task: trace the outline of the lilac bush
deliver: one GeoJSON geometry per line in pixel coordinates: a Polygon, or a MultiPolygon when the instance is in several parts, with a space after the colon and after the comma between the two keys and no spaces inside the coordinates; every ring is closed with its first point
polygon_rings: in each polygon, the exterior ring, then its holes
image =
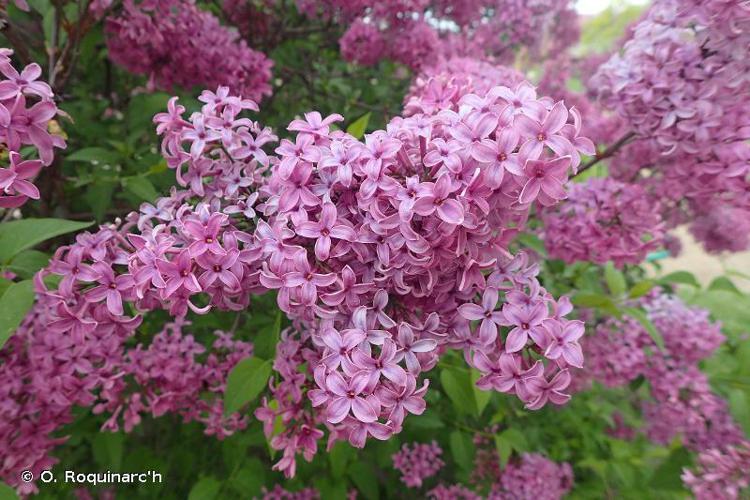
{"type": "Polygon", "coordinates": [[[688,271],[663,272],[662,261],[679,252],[683,227],[710,253],[742,252],[750,241],[750,91],[746,53],[750,42],[750,9],[743,1],[656,0],[642,11],[609,11],[633,21],[601,54],[573,47],[596,20],[580,19],[570,1],[296,1],[100,0],[93,2],[0,2],[0,57],[0,451],[0,494],[49,497],[340,498],[422,497],[427,498],[557,499],[565,497],[743,498],[748,487],[748,295],[742,291],[747,274],[727,268],[707,286],[688,271]],[[134,472],[146,466],[165,473],[168,485],[74,485],[44,480],[50,470],[134,472]]]}

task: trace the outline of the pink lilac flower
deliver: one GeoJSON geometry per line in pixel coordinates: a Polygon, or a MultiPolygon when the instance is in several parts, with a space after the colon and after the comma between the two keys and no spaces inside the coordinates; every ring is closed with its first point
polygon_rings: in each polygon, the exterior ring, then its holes
{"type": "Polygon", "coordinates": [[[0,146],[9,152],[7,165],[0,165],[0,208],[17,208],[31,199],[40,199],[40,193],[33,181],[43,168],[49,165],[54,161],[54,148],[65,148],[65,143],[61,136],[51,134],[48,130],[48,124],[60,113],[54,101],[54,95],[48,84],[38,80],[41,75],[41,68],[35,63],[31,63],[19,73],[13,66],[10,60],[13,51],[6,49],[0,49],[5,52],[0,57],[0,72],[4,76],[0,81],[0,146]]]}
{"type": "Polygon", "coordinates": [[[258,100],[271,93],[269,82],[271,75],[272,61],[263,54],[250,48],[237,32],[221,25],[218,18],[209,12],[199,8],[193,0],[147,0],[141,1],[125,0],[122,12],[106,19],[105,31],[109,57],[116,63],[135,73],[147,75],[150,83],[159,88],[170,89],[176,85],[188,88],[198,85],[206,87],[226,86],[246,98],[258,100]]]}
{"type": "Polygon", "coordinates": [[[740,498],[743,490],[750,486],[750,476],[748,472],[750,468],[750,443],[746,442],[724,449],[711,449],[701,452],[698,457],[697,467],[692,470],[687,468],[682,475],[683,481],[690,489],[698,500],[705,500],[721,498],[732,500],[740,498]]]}
{"type": "Polygon", "coordinates": [[[398,470],[401,474],[401,480],[408,488],[420,488],[425,480],[435,475],[445,464],[441,458],[442,450],[436,441],[429,443],[420,443],[404,444],[399,452],[395,453],[392,457],[394,468],[398,470]]]}
{"type": "Polygon", "coordinates": [[[612,260],[618,268],[627,263],[636,264],[642,262],[649,252],[656,250],[663,241],[663,223],[659,214],[659,204],[638,184],[628,184],[612,179],[590,179],[584,183],[573,185],[569,192],[567,201],[558,207],[543,212],[542,219],[545,225],[544,234],[545,245],[551,257],[562,259],[566,262],[586,261],[602,264],[612,260]]]}

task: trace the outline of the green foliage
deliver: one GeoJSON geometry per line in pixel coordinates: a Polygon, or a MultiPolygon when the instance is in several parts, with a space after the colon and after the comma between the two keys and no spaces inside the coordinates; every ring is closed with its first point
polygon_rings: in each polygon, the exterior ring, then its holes
{"type": "Polygon", "coordinates": [[[271,373],[272,365],[272,360],[263,360],[257,357],[250,357],[242,360],[232,369],[227,380],[226,389],[224,397],[224,410],[225,414],[230,414],[238,410],[245,405],[255,400],[261,392],[266,386],[271,373]]]}
{"type": "Polygon", "coordinates": [[[9,284],[0,298],[0,349],[12,334],[21,323],[26,314],[32,306],[34,299],[33,282],[30,280],[9,284]]]}
{"type": "Polygon", "coordinates": [[[0,224],[0,264],[9,263],[12,258],[24,250],[31,248],[44,241],[68,233],[75,232],[90,226],[91,222],[80,222],[57,219],[23,219],[0,224]]]}
{"type": "Polygon", "coordinates": [[[368,125],[371,115],[370,111],[353,122],[348,126],[346,131],[357,139],[361,139],[363,137],[368,125]]]}

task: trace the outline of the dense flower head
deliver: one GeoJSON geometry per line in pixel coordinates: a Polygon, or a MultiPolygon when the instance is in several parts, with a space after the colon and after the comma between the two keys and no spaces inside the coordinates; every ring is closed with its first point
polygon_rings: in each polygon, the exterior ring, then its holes
{"type": "Polygon", "coordinates": [[[35,63],[28,64],[19,74],[10,59],[14,53],[8,49],[0,48],[0,129],[0,147],[9,154],[0,166],[0,208],[13,208],[21,206],[30,199],[40,199],[40,193],[33,181],[43,167],[49,166],[54,158],[54,148],[65,148],[66,144],[61,136],[50,132],[50,125],[59,111],[55,103],[52,90],[48,84],[39,80],[42,72],[41,67],[35,63]]]}
{"type": "MultiPolygon", "coordinates": [[[[132,429],[146,413],[156,417],[168,412],[205,424],[207,434],[222,438],[247,425],[247,418],[237,413],[225,416],[221,396],[228,371],[241,359],[252,354],[251,346],[220,331],[210,350],[185,332],[187,313],[204,314],[213,308],[238,311],[246,308],[252,294],[266,290],[259,283],[258,249],[253,245],[254,211],[258,178],[268,162],[260,147],[274,137],[248,118],[237,116],[247,109],[258,109],[254,102],[229,95],[226,87],[200,95],[205,106],[188,120],[181,116],[185,109],[172,100],[168,112],[156,116],[157,130],[165,136],[162,151],[185,190],[173,189],[170,195],[127,216],[125,221],[101,227],[96,233],[79,233],[74,244],[60,247],[36,281],[38,298],[35,308],[3,350],[0,377],[3,381],[3,425],[0,434],[3,449],[11,450],[0,474],[13,485],[18,483],[19,470],[28,469],[37,473],[55,462],[48,454],[59,441],[51,433],[69,421],[73,405],[92,407],[94,412],[108,415],[104,430],[132,429]],[[128,342],[142,321],[142,312],[164,309],[175,319],[147,345],[132,346],[128,342]],[[55,289],[49,289],[42,279],[50,274],[62,277],[55,289]]],[[[33,484],[23,484],[20,491],[33,491],[33,484]]]]}
{"type": "Polygon", "coordinates": [[[431,115],[443,110],[449,109],[457,112],[465,95],[474,94],[480,97],[485,97],[491,88],[501,85],[511,88],[515,87],[525,80],[524,76],[519,72],[509,67],[498,65],[472,58],[454,57],[424,68],[414,80],[404,101],[404,114],[408,116],[419,114],[431,115]]]}
{"type": "MultiPolygon", "coordinates": [[[[510,255],[509,243],[526,221],[531,204],[551,205],[564,198],[567,174],[580,160],[577,116],[561,103],[537,98],[532,85],[523,82],[514,88],[492,87],[484,97],[467,93],[460,110],[392,119],[386,129],[365,136],[364,142],[329,126],[343,118],[309,113],[288,126],[297,136],[281,140],[257,208],[266,217],[254,234],[262,250],[261,285],[278,291],[279,308],[296,322],[297,330],[281,342],[308,361],[306,375],[317,387],[306,393],[313,407],[300,414],[298,405],[277,397],[267,402],[259,416],[268,424],[276,415],[293,414],[297,416],[272,443],[285,457],[275,466],[291,476],[301,432],[322,419],[329,432],[329,445],[342,438],[361,448],[369,435],[382,440],[399,431],[406,415],[423,413],[428,381],[419,382],[420,374],[432,368],[445,347],[463,350],[466,360],[480,371],[479,388],[517,394],[531,410],[568,401],[569,365],[582,367],[583,357],[578,343],[584,325],[564,318],[572,309],[567,299],[555,300],[535,279],[539,267],[524,254],[510,255]],[[538,350],[547,363],[524,356],[528,349],[538,350]]],[[[304,381],[296,372],[281,393],[300,391],[304,381]]]]}
{"type": "Polygon", "coordinates": [[[204,425],[206,434],[221,438],[247,426],[247,418],[235,413],[224,417],[221,394],[228,373],[237,361],[252,354],[252,345],[232,339],[230,335],[219,331],[211,348],[201,344],[184,331],[188,323],[170,323],[146,346],[130,342],[142,318],[110,315],[104,304],[64,303],[53,293],[42,293],[31,313],[0,353],[0,418],[0,442],[4,457],[0,470],[0,476],[23,494],[37,491],[34,483],[20,483],[19,470],[31,470],[37,477],[41,471],[50,469],[57,461],[50,453],[67,438],[54,436],[60,427],[72,421],[74,406],[89,407],[95,413],[105,413],[108,417],[102,430],[111,431],[123,428],[129,432],[147,415],[158,417],[167,413],[179,414],[185,421],[198,421],[204,425]]]}
{"type": "Polygon", "coordinates": [[[394,468],[398,470],[401,474],[401,480],[408,488],[418,488],[422,486],[424,481],[433,476],[445,465],[441,458],[442,450],[434,440],[432,443],[420,443],[404,444],[399,452],[396,453],[392,456],[394,468]]]}
{"type": "Polygon", "coordinates": [[[197,85],[210,88],[222,85],[230,87],[232,91],[246,98],[260,100],[271,93],[270,81],[272,61],[263,54],[250,48],[237,32],[224,27],[214,15],[199,8],[193,0],[124,0],[121,12],[107,17],[105,30],[110,59],[133,73],[148,75],[150,84],[161,89],[171,90],[175,85],[189,88],[197,85]]]}
{"type": "Polygon", "coordinates": [[[653,196],[665,200],[663,218],[672,225],[695,219],[694,232],[711,251],[747,249],[750,226],[733,227],[735,243],[722,238],[714,243],[712,232],[707,230],[709,220],[730,214],[742,217],[750,208],[750,117],[750,85],[748,60],[744,55],[750,42],[750,10],[745,2],[697,2],[690,0],[658,0],[651,8],[643,20],[637,24],[622,50],[601,67],[589,85],[598,90],[602,100],[619,114],[625,127],[636,134],[637,140],[626,148],[613,165],[615,175],[628,181],[643,184],[653,196]]]}
{"type": "Polygon", "coordinates": [[[660,247],[663,233],[658,207],[643,188],[636,184],[628,184],[609,178],[594,178],[571,187],[567,201],[559,206],[543,212],[542,217],[544,224],[544,241],[550,256],[571,263],[577,261],[588,261],[601,264],[611,260],[618,266],[641,263],[648,253],[660,247]]]}
{"type": "Polygon", "coordinates": [[[693,470],[684,470],[682,477],[683,481],[690,489],[697,500],[711,500],[719,498],[730,500],[741,498],[742,491],[750,486],[750,444],[746,441],[740,444],[723,449],[714,448],[701,452],[697,459],[697,467],[693,470]]]}
{"type": "MultiPolygon", "coordinates": [[[[698,452],[708,452],[713,449],[727,450],[742,443],[742,431],[733,420],[726,402],[712,390],[707,378],[698,368],[698,363],[712,354],[724,340],[719,325],[709,320],[707,311],[688,307],[676,297],[657,291],[638,301],[664,342],[664,349],[660,348],[639,321],[624,315],[623,320],[609,319],[597,327],[595,334],[584,341],[588,361],[587,369],[594,378],[612,386],[624,385],[642,376],[649,384],[651,397],[641,402],[645,418],[645,434],[654,442],[666,445],[679,435],[685,447],[698,452]]],[[[687,478],[694,481],[696,487],[700,487],[701,481],[688,474],[687,478]]],[[[705,487],[710,488],[710,479],[705,487]]]]}
{"type": "Polygon", "coordinates": [[[572,467],[567,463],[558,464],[539,454],[523,454],[516,460],[511,460],[502,471],[499,483],[494,485],[487,499],[496,500],[558,500],[564,497],[570,490],[573,484],[573,474],[572,467]]]}
{"type": "Polygon", "coordinates": [[[640,136],[653,138],[664,152],[679,150],[689,153],[705,153],[748,138],[748,102],[745,97],[749,88],[747,58],[736,57],[735,51],[747,46],[750,20],[750,9],[737,6],[732,14],[725,9],[726,16],[736,15],[734,37],[712,27],[713,18],[679,0],[658,0],[646,18],[635,27],[633,38],[625,43],[623,53],[614,55],[600,70],[594,78],[602,95],[629,123],[640,136]]]}
{"type": "MultiPolygon", "coordinates": [[[[468,93],[459,112],[448,110],[436,115],[399,118],[361,141],[330,126],[343,118],[310,113],[288,125],[296,137],[282,140],[273,156],[265,151],[277,138],[245,114],[258,108],[253,101],[236,97],[225,87],[201,94],[202,108],[188,117],[175,98],[154,120],[162,140],[162,152],[182,188],[126,217],[124,222],[79,235],[74,245],[61,247],[36,282],[44,307],[18,338],[44,333],[45,339],[70,335],[72,342],[114,334],[110,352],[128,366],[145,393],[127,391],[121,382],[88,387],[64,405],[63,415],[75,402],[110,416],[105,427],[132,429],[146,412],[156,416],[171,411],[207,424],[207,432],[223,437],[246,423],[236,415],[222,416],[220,398],[202,403],[191,390],[197,386],[219,391],[227,370],[250,350],[224,339],[214,348],[231,350],[225,361],[205,361],[222,375],[207,380],[202,366],[194,361],[205,349],[180,333],[188,314],[204,314],[213,309],[237,311],[247,308],[251,295],[277,289],[279,306],[293,322],[278,344],[270,392],[256,412],[273,447],[284,452],[275,468],[292,477],[297,453],[310,461],[327,429],[329,447],[341,439],[361,448],[369,437],[383,440],[400,431],[406,415],[423,413],[428,383],[419,376],[432,368],[446,348],[462,349],[465,359],[482,374],[479,388],[516,394],[530,409],[568,401],[569,366],[582,367],[582,322],[564,319],[572,308],[568,299],[555,300],[537,281],[538,266],[523,253],[513,256],[508,245],[526,221],[531,204],[551,205],[564,198],[567,174],[579,162],[578,118],[561,103],[535,97],[534,88],[524,82],[515,88],[493,87],[484,98],[468,93]],[[161,308],[176,318],[150,345],[124,352],[121,346],[140,323],[140,314],[161,308]],[[48,289],[41,278],[51,274],[63,277],[55,289],[48,289]],[[175,395],[152,398],[150,387],[167,388],[175,395]],[[283,430],[274,433],[274,420],[282,415],[283,430]],[[185,385],[175,372],[193,380],[185,385]],[[168,373],[153,373],[156,364],[168,373]]],[[[70,363],[82,373],[88,373],[91,357],[70,363]]],[[[36,461],[47,460],[48,442],[36,461]]]]}
{"type": "Polygon", "coordinates": [[[560,500],[573,488],[573,471],[571,465],[565,462],[557,463],[539,453],[525,453],[512,455],[506,464],[502,465],[493,436],[499,432],[499,426],[495,425],[483,432],[474,435],[475,452],[472,472],[469,480],[471,488],[459,484],[453,485],[441,484],[428,492],[427,498],[438,500],[449,500],[453,499],[476,500],[483,498],[501,500],[533,500],[539,498],[545,500],[560,500]]]}
{"type": "Polygon", "coordinates": [[[314,488],[310,487],[297,491],[286,491],[280,484],[276,484],[273,489],[267,490],[264,486],[262,500],[319,500],[321,497],[320,493],[314,488]]]}
{"type": "Polygon", "coordinates": [[[419,70],[455,56],[478,58],[492,57],[507,62],[512,61],[516,50],[522,46],[534,54],[544,53],[555,54],[574,43],[578,37],[577,17],[568,0],[538,0],[531,2],[516,0],[465,0],[459,1],[431,0],[382,0],[378,1],[364,0],[345,2],[338,0],[297,0],[297,6],[300,11],[311,17],[337,18],[347,26],[347,31],[340,40],[341,52],[345,59],[362,64],[370,65],[381,59],[393,59],[413,69],[419,70]],[[550,29],[549,38],[543,35],[550,29]],[[385,39],[396,43],[383,43],[385,39]]]}
{"type": "Polygon", "coordinates": [[[620,154],[614,158],[610,166],[613,176],[626,182],[636,183],[644,188],[650,197],[659,200],[660,214],[667,229],[687,223],[693,236],[704,245],[707,251],[714,253],[725,251],[737,252],[747,249],[750,244],[750,226],[747,221],[747,214],[750,209],[750,182],[747,177],[750,172],[750,145],[739,143],[722,150],[720,156],[706,157],[699,154],[676,153],[666,156],[660,154],[653,141],[637,140],[626,146],[620,154]]]}

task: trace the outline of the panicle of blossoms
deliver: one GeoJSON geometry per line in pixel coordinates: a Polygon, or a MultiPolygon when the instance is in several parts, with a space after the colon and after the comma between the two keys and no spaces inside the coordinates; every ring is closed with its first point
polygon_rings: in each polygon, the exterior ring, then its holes
{"type": "Polygon", "coordinates": [[[740,143],[723,150],[720,155],[709,158],[685,153],[675,153],[666,157],[660,154],[652,141],[638,140],[624,147],[621,154],[615,157],[610,165],[613,176],[627,182],[634,182],[644,187],[650,197],[659,200],[661,215],[668,229],[687,223],[692,234],[711,254],[726,251],[738,252],[750,247],[750,226],[747,215],[750,210],[750,184],[747,176],[750,171],[750,147],[740,143]]]}
{"type": "Polygon", "coordinates": [[[566,203],[542,212],[544,242],[550,256],[567,262],[586,261],[602,264],[612,260],[616,266],[621,267],[625,264],[637,264],[645,260],[647,254],[661,246],[663,234],[663,224],[659,215],[659,208],[642,187],[636,184],[628,184],[609,178],[593,178],[584,182],[572,185],[566,203]]]}
{"type": "Polygon", "coordinates": [[[439,500],[446,500],[452,498],[464,498],[468,500],[483,498],[498,500],[533,500],[539,498],[545,500],[560,500],[573,488],[573,468],[567,463],[558,464],[544,456],[536,453],[513,455],[505,466],[501,466],[499,456],[492,436],[500,430],[495,425],[482,434],[475,434],[474,441],[476,451],[470,480],[473,490],[461,485],[447,486],[442,485],[430,491],[427,497],[439,500]],[[486,496],[479,495],[473,491],[489,491],[486,496]]]}
{"type": "Polygon", "coordinates": [[[431,490],[427,494],[427,498],[431,500],[481,500],[483,496],[481,496],[462,484],[446,485],[441,484],[431,490]]]}
{"type": "Polygon", "coordinates": [[[511,459],[502,472],[499,483],[494,484],[487,498],[491,500],[561,500],[573,487],[573,470],[569,463],[557,463],[540,454],[530,454],[526,453],[515,459],[511,459]]]}
{"type": "Polygon", "coordinates": [[[514,88],[525,80],[523,74],[509,67],[494,64],[473,58],[453,57],[424,68],[414,80],[404,101],[404,115],[409,116],[417,114],[433,115],[443,110],[449,109],[457,112],[464,96],[470,94],[474,94],[482,98],[486,96],[490,89],[499,85],[514,88]]]}
{"type": "Polygon", "coordinates": [[[697,500],[712,500],[720,498],[730,500],[735,500],[741,497],[743,491],[750,486],[750,442],[745,441],[740,444],[722,449],[710,449],[702,452],[698,455],[697,466],[694,470],[686,469],[682,475],[683,482],[689,487],[697,500]]]}
{"type": "MultiPolygon", "coordinates": [[[[11,450],[0,474],[15,485],[20,470],[42,471],[53,463],[48,454],[57,441],[50,434],[69,419],[72,406],[88,406],[108,415],[106,429],[117,429],[121,420],[128,431],[138,423],[145,412],[157,416],[170,411],[205,424],[207,433],[222,438],[247,423],[238,413],[224,417],[220,395],[227,373],[238,360],[251,354],[249,345],[235,342],[220,334],[211,353],[181,333],[188,313],[204,314],[212,308],[238,311],[246,308],[252,294],[265,291],[258,281],[260,265],[252,233],[255,227],[253,205],[265,158],[259,151],[265,132],[248,119],[236,117],[242,110],[255,108],[255,104],[229,95],[226,88],[202,94],[203,109],[188,120],[182,118],[183,108],[172,100],[169,111],[156,117],[159,132],[165,135],[163,152],[187,190],[172,190],[170,195],[129,215],[122,225],[102,226],[98,232],[78,234],[75,244],[60,247],[36,281],[38,300],[33,312],[1,353],[17,361],[0,364],[0,378],[27,382],[7,385],[0,407],[12,411],[2,419],[11,426],[2,428],[3,449],[11,450]],[[149,345],[126,352],[125,342],[141,323],[141,313],[156,309],[166,309],[176,320],[149,345]],[[48,290],[42,278],[50,274],[62,276],[55,290],[48,290]],[[128,372],[146,391],[133,390],[125,383],[128,372]],[[217,397],[206,400],[200,396],[206,391],[217,393],[217,397]],[[19,404],[20,398],[32,398],[28,405],[19,404]],[[196,356],[208,358],[197,363],[196,356]]],[[[20,485],[21,491],[34,491],[34,484],[20,485]]]]}
{"type": "Polygon", "coordinates": [[[631,127],[642,137],[654,138],[663,152],[670,153],[678,150],[692,154],[710,154],[734,143],[748,139],[748,114],[750,81],[747,77],[748,61],[737,53],[750,42],[750,10],[737,8],[736,30],[732,36],[708,26],[698,24],[706,17],[694,14],[697,10],[684,6],[682,0],[658,0],[653,6],[644,20],[635,27],[633,38],[625,43],[622,54],[616,54],[600,69],[594,80],[604,99],[626,119],[631,127]]]}
{"type": "MultiPolygon", "coordinates": [[[[329,126],[343,118],[310,113],[288,126],[297,136],[281,141],[258,207],[267,220],[258,222],[254,241],[261,249],[261,285],[278,291],[278,306],[295,321],[297,333],[291,336],[308,359],[306,377],[316,387],[305,394],[329,430],[329,444],[345,438],[354,446],[363,447],[368,436],[383,440],[400,430],[406,414],[422,414],[427,381],[419,383],[420,374],[433,367],[445,346],[463,350],[467,361],[481,372],[480,388],[516,394],[532,409],[568,401],[569,367],[583,365],[579,341],[584,325],[564,318],[572,309],[568,300],[555,301],[537,282],[538,267],[523,254],[513,257],[508,250],[509,243],[526,221],[531,204],[551,205],[564,198],[567,174],[580,160],[577,116],[560,102],[537,98],[532,86],[524,82],[515,88],[495,87],[483,98],[467,94],[458,112],[447,110],[435,115],[393,119],[386,129],[367,135],[363,142],[329,126]],[[548,362],[523,355],[532,349],[548,362]]],[[[285,456],[274,466],[290,476],[294,474],[293,449],[304,426],[316,422],[308,406],[297,423],[275,443],[285,456]]],[[[267,408],[279,412],[287,403],[267,401],[267,408]]],[[[262,411],[261,418],[268,423],[274,411],[262,411]]],[[[300,379],[291,386],[308,385],[300,379]]]]}
{"type": "Polygon", "coordinates": [[[724,340],[719,325],[709,320],[707,311],[688,307],[676,297],[657,291],[638,301],[664,341],[665,349],[660,349],[640,323],[626,316],[621,320],[609,319],[598,327],[594,335],[584,341],[588,362],[587,369],[595,378],[610,386],[624,385],[642,375],[649,383],[651,399],[642,403],[646,424],[646,433],[651,440],[664,445],[680,434],[686,447],[697,451],[733,445],[742,440],[742,432],[732,419],[726,402],[713,392],[706,377],[698,368],[698,363],[712,354],[724,340]]]}
{"type": "Polygon", "coordinates": [[[124,0],[121,12],[107,17],[105,30],[109,56],[117,64],[134,73],[148,75],[150,85],[170,91],[175,85],[188,88],[198,85],[208,89],[224,84],[237,94],[258,101],[272,92],[269,83],[273,62],[262,53],[250,48],[237,32],[221,25],[218,19],[212,14],[199,8],[193,0],[124,0]]]}
{"type": "Polygon", "coordinates": [[[500,57],[505,63],[512,60],[515,49],[523,45],[536,53],[542,48],[545,30],[555,25],[565,27],[553,33],[545,47],[553,53],[570,44],[577,38],[577,17],[571,8],[569,0],[540,0],[533,2],[518,0],[473,0],[451,1],[440,0],[433,2],[426,0],[360,0],[352,2],[337,0],[297,0],[298,10],[312,17],[336,18],[348,28],[340,40],[341,52],[345,59],[362,64],[369,65],[386,58],[391,59],[417,70],[457,55],[477,58],[500,57]]]}
{"type": "Polygon", "coordinates": [[[395,453],[392,457],[394,468],[398,470],[401,474],[401,480],[408,488],[420,488],[425,480],[435,475],[445,464],[441,458],[442,454],[442,450],[435,440],[430,443],[420,443],[404,444],[399,452],[395,453]]]}
{"type": "MultiPolygon", "coordinates": [[[[177,413],[187,421],[198,421],[204,423],[207,434],[223,437],[246,425],[247,419],[237,413],[224,417],[221,395],[227,375],[236,362],[251,354],[251,345],[232,339],[219,331],[211,352],[201,361],[195,358],[207,349],[182,332],[185,322],[168,325],[155,337],[151,346],[130,348],[129,342],[141,322],[141,317],[113,316],[104,303],[95,305],[69,297],[63,302],[55,292],[46,292],[39,283],[37,304],[0,352],[0,444],[4,457],[0,469],[0,477],[24,495],[37,492],[35,483],[20,482],[20,470],[31,470],[37,477],[41,471],[50,469],[57,461],[52,455],[52,450],[66,440],[55,436],[62,426],[72,421],[74,406],[92,408],[93,412],[109,414],[103,430],[117,430],[123,421],[128,432],[146,415],[157,417],[167,413],[177,413]],[[212,398],[205,398],[206,391],[215,394],[212,398]]],[[[101,236],[98,251],[109,253],[108,246],[101,236]]],[[[81,244],[77,248],[85,257],[91,248],[81,244]]]]}
{"type": "Polygon", "coordinates": [[[262,492],[262,500],[319,500],[321,497],[320,493],[314,488],[310,487],[294,492],[285,490],[280,484],[276,484],[270,491],[263,487],[262,492]]]}
{"type": "Polygon", "coordinates": [[[61,136],[49,132],[49,125],[60,112],[55,104],[52,90],[48,84],[39,80],[42,72],[41,67],[35,63],[28,64],[19,74],[11,62],[12,50],[0,48],[0,128],[0,147],[8,152],[8,156],[0,166],[0,208],[17,208],[31,199],[40,199],[40,193],[33,181],[43,167],[50,165],[54,158],[54,147],[63,149],[67,146],[61,136]],[[28,145],[34,153],[22,152],[28,145]]]}
{"type": "Polygon", "coordinates": [[[745,55],[750,39],[750,8],[743,2],[676,0],[660,0],[653,5],[645,18],[634,29],[632,38],[624,44],[622,53],[614,55],[595,76],[589,86],[600,90],[601,99],[618,114],[639,139],[624,150],[615,164],[615,175],[646,185],[653,196],[666,200],[664,218],[672,224],[698,219],[696,233],[712,251],[745,249],[750,241],[750,226],[732,229],[737,241],[732,243],[723,238],[714,243],[704,229],[705,219],[721,212],[742,216],[750,209],[750,86],[750,62],[745,55]]]}

